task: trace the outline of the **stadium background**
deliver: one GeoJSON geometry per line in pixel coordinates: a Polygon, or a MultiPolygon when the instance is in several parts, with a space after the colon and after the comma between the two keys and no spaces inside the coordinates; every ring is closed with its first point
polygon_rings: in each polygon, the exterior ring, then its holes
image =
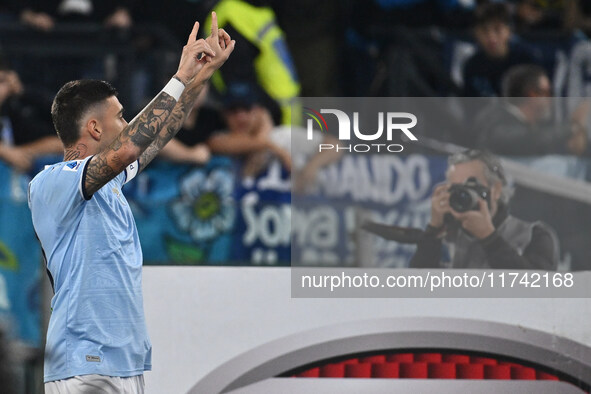
{"type": "MultiPolygon", "coordinates": [[[[214,6],[230,22],[241,17],[249,22],[233,28],[244,50],[234,54],[245,66],[216,77],[210,103],[215,108],[226,86],[245,81],[258,86],[276,100],[282,123],[290,123],[286,111],[299,97],[459,97],[465,92],[462,70],[467,59],[477,50],[471,29],[478,1],[462,0],[289,1],[180,1],[112,2],[88,15],[61,15],[42,2],[0,2],[0,47],[2,62],[17,72],[24,85],[33,87],[33,94],[51,97],[63,82],[82,77],[105,78],[117,87],[128,114],[134,115],[173,73],[186,31],[194,20],[204,20],[214,6]],[[55,13],[52,28],[42,28],[25,15],[29,12],[55,13]],[[105,23],[112,13],[125,9],[130,21],[105,23]],[[272,80],[276,69],[283,70],[283,74],[272,80]],[[270,51],[265,62],[259,58],[270,51]]],[[[239,159],[216,154],[203,165],[157,162],[124,191],[134,211],[144,251],[146,265],[286,266],[290,265],[290,174],[275,161],[253,180],[242,179],[239,159]]],[[[48,289],[39,246],[36,241],[26,201],[27,183],[38,170],[60,156],[37,156],[26,172],[0,161],[0,308],[5,328],[16,347],[18,388],[27,393],[39,392],[42,367],[43,327],[47,319],[48,289]]],[[[589,15],[585,1],[507,1],[513,13],[513,39],[529,47],[551,78],[553,95],[567,99],[588,96],[591,86],[591,47],[584,22],[572,22],[567,11],[577,2],[582,15],[589,15]],[[542,11],[544,17],[533,24],[519,18],[522,2],[542,11]]],[[[538,159],[559,171],[558,175],[588,183],[590,177],[587,157],[557,156],[514,159],[528,164],[538,159]]],[[[444,150],[417,151],[416,155],[428,165],[432,185],[442,180],[445,167],[444,150]]],[[[403,267],[410,251],[404,248],[391,248],[378,265],[403,267]]],[[[562,256],[569,268],[587,269],[583,255],[575,246],[570,256],[562,256]]],[[[585,223],[569,223],[570,241],[577,247],[582,241],[574,238],[586,230],[585,223]]],[[[588,213],[588,204],[560,199],[572,211],[588,213]]],[[[462,145],[464,136],[447,133],[439,141],[462,145]]],[[[532,210],[543,210],[550,200],[540,199],[532,210]]],[[[425,224],[428,217],[426,212],[413,223],[425,224]]],[[[46,129],[37,135],[53,133],[49,124],[42,123],[46,129]]],[[[404,213],[404,201],[397,207],[404,213]]]]}

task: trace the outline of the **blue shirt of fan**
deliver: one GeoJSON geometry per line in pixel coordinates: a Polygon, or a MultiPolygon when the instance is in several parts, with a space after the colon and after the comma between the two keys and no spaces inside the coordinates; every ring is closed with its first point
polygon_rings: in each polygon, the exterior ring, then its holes
{"type": "Polygon", "coordinates": [[[52,311],[48,329],[44,368],[44,382],[60,380],[79,375],[95,374],[122,377],[139,375],[151,368],[151,346],[146,327],[141,284],[142,256],[136,225],[129,206],[121,190],[122,186],[136,175],[139,166],[137,161],[91,196],[86,195],[82,184],[90,157],[83,160],[63,162],[49,166],[35,177],[29,185],[29,202],[34,227],[44,252],[48,273],[54,289],[54,295],[51,302],[52,311]]]}

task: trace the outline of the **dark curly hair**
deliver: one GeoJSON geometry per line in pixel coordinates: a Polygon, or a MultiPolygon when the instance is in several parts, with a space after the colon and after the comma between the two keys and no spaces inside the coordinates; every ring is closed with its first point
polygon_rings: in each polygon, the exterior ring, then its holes
{"type": "Polygon", "coordinates": [[[72,145],[80,138],[80,121],[83,115],[92,107],[113,96],[117,96],[118,92],[112,85],[107,82],[98,80],[77,80],[68,82],[62,86],[55,97],[52,105],[51,112],[53,123],[57,133],[66,148],[72,145]]]}

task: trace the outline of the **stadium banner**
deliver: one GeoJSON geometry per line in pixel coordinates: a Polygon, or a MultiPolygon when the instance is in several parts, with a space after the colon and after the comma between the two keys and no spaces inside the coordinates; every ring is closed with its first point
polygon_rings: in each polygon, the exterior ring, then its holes
{"type": "Polygon", "coordinates": [[[241,176],[241,162],[224,157],[213,157],[206,166],[200,167],[162,162],[155,162],[123,189],[133,211],[141,240],[145,264],[206,265],[289,265],[290,249],[290,187],[289,174],[276,162],[272,162],[260,176],[245,178],[241,176]]]}
{"type": "MultiPolygon", "coordinates": [[[[447,159],[440,156],[431,157],[418,154],[403,158],[395,156],[365,156],[361,158],[350,156],[321,170],[318,185],[343,184],[336,195],[321,186],[311,211],[293,213],[291,201],[291,175],[274,159],[257,177],[243,177],[240,172],[242,161],[215,156],[206,166],[199,167],[161,162],[154,163],[134,180],[125,186],[124,191],[133,211],[141,240],[145,264],[202,265],[261,265],[266,266],[289,265],[292,257],[292,243],[301,244],[310,240],[314,245],[302,249],[302,257],[328,265],[335,265],[350,258],[350,251],[357,244],[337,235],[351,230],[352,217],[361,213],[399,225],[425,226],[428,220],[430,192],[435,184],[442,181],[447,159]],[[375,184],[360,185],[349,181],[355,179],[379,182],[378,191],[375,184]],[[324,202],[332,204],[328,213],[324,211],[317,215],[324,202]],[[379,180],[371,175],[378,174],[379,180]]],[[[379,251],[370,265],[385,267],[405,267],[414,250],[413,246],[380,241],[379,251]]]]}

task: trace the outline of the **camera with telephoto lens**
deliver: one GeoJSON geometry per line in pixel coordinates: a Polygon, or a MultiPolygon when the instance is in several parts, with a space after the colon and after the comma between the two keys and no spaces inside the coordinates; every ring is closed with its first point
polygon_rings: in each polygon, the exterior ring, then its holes
{"type": "Polygon", "coordinates": [[[479,211],[479,205],[478,200],[481,199],[485,200],[490,207],[490,189],[479,183],[475,177],[471,177],[462,184],[454,184],[449,187],[448,192],[450,193],[449,202],[450,207],[455,211],[460,213],[472,210],[479,211]]]}

